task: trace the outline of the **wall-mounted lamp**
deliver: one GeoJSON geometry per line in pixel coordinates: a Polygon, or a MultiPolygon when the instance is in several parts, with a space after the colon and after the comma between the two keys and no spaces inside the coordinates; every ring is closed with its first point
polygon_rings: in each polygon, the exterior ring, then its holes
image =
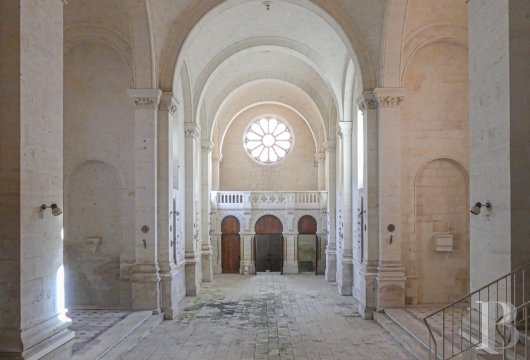
{"type": "Polygon", "coordinates": [[[47,208],[51,208],[52,210],[52,215],[55,216],[61,215],[63,212],[63,211],[56,203],[52,203],[51,205],[42,204],[40,208],[43,213],[47,208]]]}
{"type": "Polygon", "coordinates": [[[491,207],[491,203],[488,201],[484,203],[478,202],[471,208],[470,212],[475,215],[479,215],[482,207],[487,207],[485,208],[490,209],[491,207]]]}

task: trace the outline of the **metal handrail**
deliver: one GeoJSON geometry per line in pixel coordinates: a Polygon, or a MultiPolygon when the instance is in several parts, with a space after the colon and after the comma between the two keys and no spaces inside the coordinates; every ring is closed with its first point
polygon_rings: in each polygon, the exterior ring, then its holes
{"type": "MultiPolygon", "coordinates": [[[[438,348],[438,344],[432,328],[428,321],[435,316],[442,314],[442,340],[441,359],[444,360],[450,359],[478,345],[473,343],[471,334],[469,334],[469,346],[464,348],[463,344],[462,325],[463,327],[462,314],[460,314],[460,335],[461,339],[460,344],[461,348],[455,354],[454,329],[454,311],[456,306],[460,304],[460,311],[462,311],[462,303],[470,304],[473,297],[477,295],[481,302],[481,293],[487,290],[488,294],[487,298],[488,302],[491,298],[490,290],[492,286],[496,285],[497,300],[499,293],[499,286],[504,280],[506,297],[508,299],[508,279],[515,284],[516,275],[522,271],[523,297],[523,304],[517,307],[525,305],[525,291],[524,287],[525,283],[524,279],[526,270],[530,267],[530,262],[517,268],[497,279],[466,295],[448,305],[441,308],[423,318],[423,322],[427,328],[429,337],[429,351],[432,355],[432,346],[434,346],[434,351],[435,359],[439,359],[438,348]],[[445,348],[446,335],[445,332],[445,312],[450,309],[452,310],[451,333],[451,353],[446,359],[445,348]]],[[[514,285],[513,294],[515,300],[515,287],[514,285]]],[[[469,322],[471,328],[471,312],[469,322]]],[[[479,325],[481,320],[479,317],[479,325]]],[[[512,295],[510,291],[510,296],[512,295]]]]}

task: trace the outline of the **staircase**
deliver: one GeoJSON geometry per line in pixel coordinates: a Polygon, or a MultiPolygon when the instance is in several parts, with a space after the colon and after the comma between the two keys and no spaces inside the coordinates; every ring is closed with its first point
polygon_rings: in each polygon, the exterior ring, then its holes
{"type": "Polygon", "coordinates": [[[460,299],[451,304],[429,313],[429,309],[421,308],[386,309],[384,313],[374,313],[375,320],[386,329],[417,359],[425,359],[446,360],[450,359],[465,360],[469,359],[484,360],[491,359],[530,360],[530,285],[530,263],[520,267],[460,299]]]}

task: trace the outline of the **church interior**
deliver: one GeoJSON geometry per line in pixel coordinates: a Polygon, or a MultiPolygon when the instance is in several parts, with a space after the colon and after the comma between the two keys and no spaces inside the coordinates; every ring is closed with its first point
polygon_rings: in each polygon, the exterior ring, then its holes
{"type": "Polygon", "coordinates": [[[523,0],[0,0],[0,359],[141,359],[530,359],[530,29],[530,1],[523,0]]]}

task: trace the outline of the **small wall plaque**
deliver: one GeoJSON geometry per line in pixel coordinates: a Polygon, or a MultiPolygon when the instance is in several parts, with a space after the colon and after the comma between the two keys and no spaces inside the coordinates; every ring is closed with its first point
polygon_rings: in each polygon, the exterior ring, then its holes
{"type": "Polygon", "coordinates": [[[438,252],[452,252],[453,250],[453,235],[449,234],[436,234],[438,235],[434,235],[435,247],[435,251],[438,252]]]}

